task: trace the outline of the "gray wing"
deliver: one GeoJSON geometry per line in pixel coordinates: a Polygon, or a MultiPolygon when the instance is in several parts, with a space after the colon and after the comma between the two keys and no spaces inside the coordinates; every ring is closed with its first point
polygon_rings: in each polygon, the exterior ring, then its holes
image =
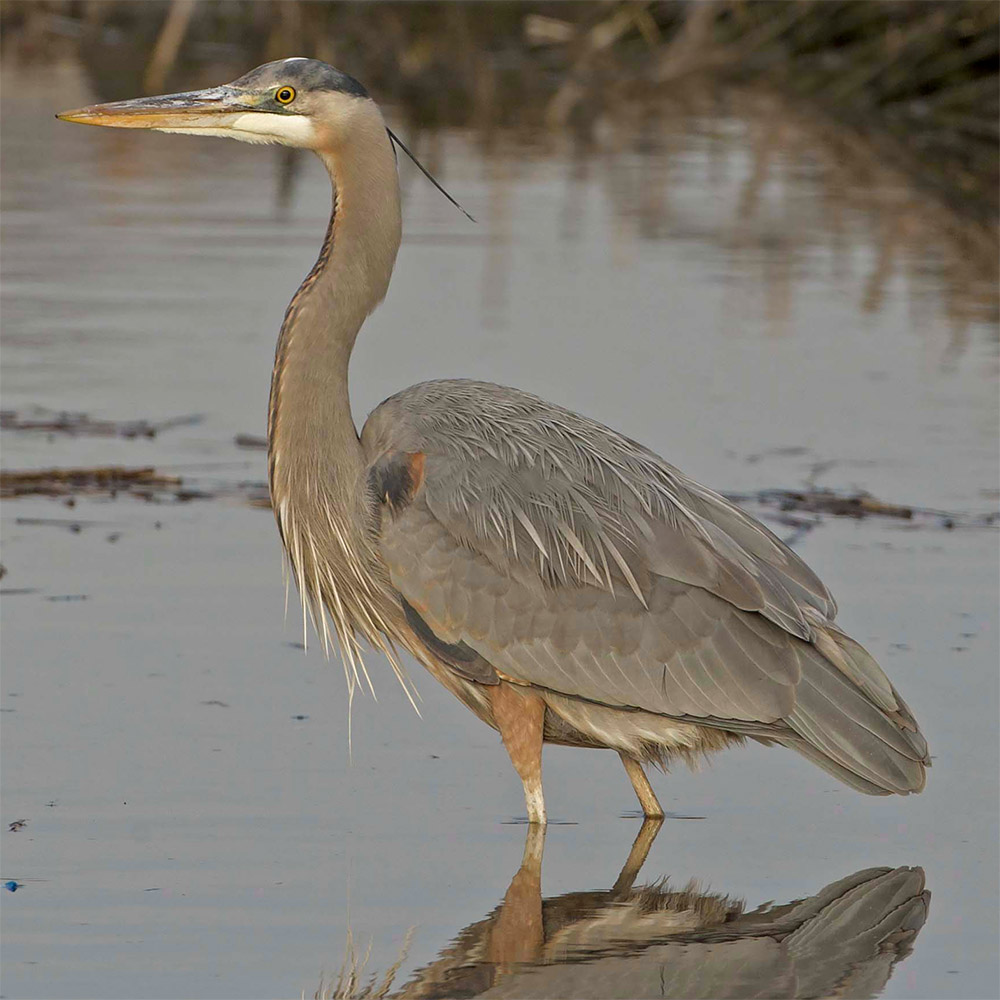
{"type": "Polygon", "coordinates": [[[385,401],[369,418],[362,435],[375,495],[385,504],[378,545],[394,585],[441,642],[468,647],[504,676],[606,704],[645,710],[781,739],[864,791],[910,791],[922,786],[926,748],[906,707],[870,656],[828,623],[837,608],[827,590],[806,565],[763,526],[719,496],[692,482],[651,452],[607,428],[522,392],[485,383],[444,380],[415,386],[385,401]],[[418,476],[409,474],[411,456],[420,456],[418,476]]]}

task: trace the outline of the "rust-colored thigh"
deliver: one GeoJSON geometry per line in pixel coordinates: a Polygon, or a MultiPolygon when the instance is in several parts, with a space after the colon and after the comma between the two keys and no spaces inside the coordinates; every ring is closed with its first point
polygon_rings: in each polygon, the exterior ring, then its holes
{"type": "Polygon", "coordinates": [[[523,781],[540,778],[542,742],[544,724],[545,704],[541,697],[530,690],[504,682],[490,688],[490,698],[495,722],[513,764],[523,781]]]}

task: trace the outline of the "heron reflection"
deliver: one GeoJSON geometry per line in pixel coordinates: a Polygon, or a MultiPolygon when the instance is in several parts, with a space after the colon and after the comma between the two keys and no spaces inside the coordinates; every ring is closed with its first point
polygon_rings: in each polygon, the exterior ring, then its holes
{"type": "Polygon", "coordinates": [[[493,997],[498,998],[613,998],[874,997],[885,987],[897,962],[906,957],[927,917],[930,895],[921,868],[870,867],[834,881],[807,898],[746,910],[743,903],[725,894],[701,891],[694,883],[675,889],[665,879],[637,885],[636,879],[663,821],[646,820],[615,883],[609,890],[574,892],[548,898],[541,896],[541,868],[545,831],[541,826],[529,826],[522,863],[499,906],[487,917],[464,928],[433,962],[416,972],[393,996],[409,998],[493,997]]]}

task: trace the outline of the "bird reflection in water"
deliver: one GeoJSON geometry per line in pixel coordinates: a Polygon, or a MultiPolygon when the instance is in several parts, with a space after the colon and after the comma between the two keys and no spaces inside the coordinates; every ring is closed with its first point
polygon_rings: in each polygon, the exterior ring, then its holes
{"type": "Polygon", "coordinates": [[[780,905],[765,904],[748,913],[741,902],[720,894],[700,891],[693,883],[678,891],[662,880],[636,887],[635,882],[662,821],[646,820],[615,884],[609,891],[576,892],[545,899],[541,895],[541,866],[545,828],[529,825],[523,860],[500,905],[490,915],[462,930],[436,961],[416,972],[394,997],[614,998],[874,997],[884,988],[897,962],[906,957],[927,917],[930,896],[921,868],[867,868],[837,880],[810,897],[780,905]]]}

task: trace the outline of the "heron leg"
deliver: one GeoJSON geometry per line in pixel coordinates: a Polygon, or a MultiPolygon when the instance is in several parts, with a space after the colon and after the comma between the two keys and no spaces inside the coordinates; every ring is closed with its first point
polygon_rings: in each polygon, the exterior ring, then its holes
{"type": "Polygon", "coordinates": [[[546,824],[546,815],[542,788],[541,761],[545,708],[544,700],[532,691],[504,682],[489,688],[494,719],[510,758],[523,783],[529,823],[546,824]]]}
{"type": "Polygon", "coordinates": [[[648,818],[663,818],[664,813],[639,761],[623,752],[618,752],[645,815],[648,818]]]}

